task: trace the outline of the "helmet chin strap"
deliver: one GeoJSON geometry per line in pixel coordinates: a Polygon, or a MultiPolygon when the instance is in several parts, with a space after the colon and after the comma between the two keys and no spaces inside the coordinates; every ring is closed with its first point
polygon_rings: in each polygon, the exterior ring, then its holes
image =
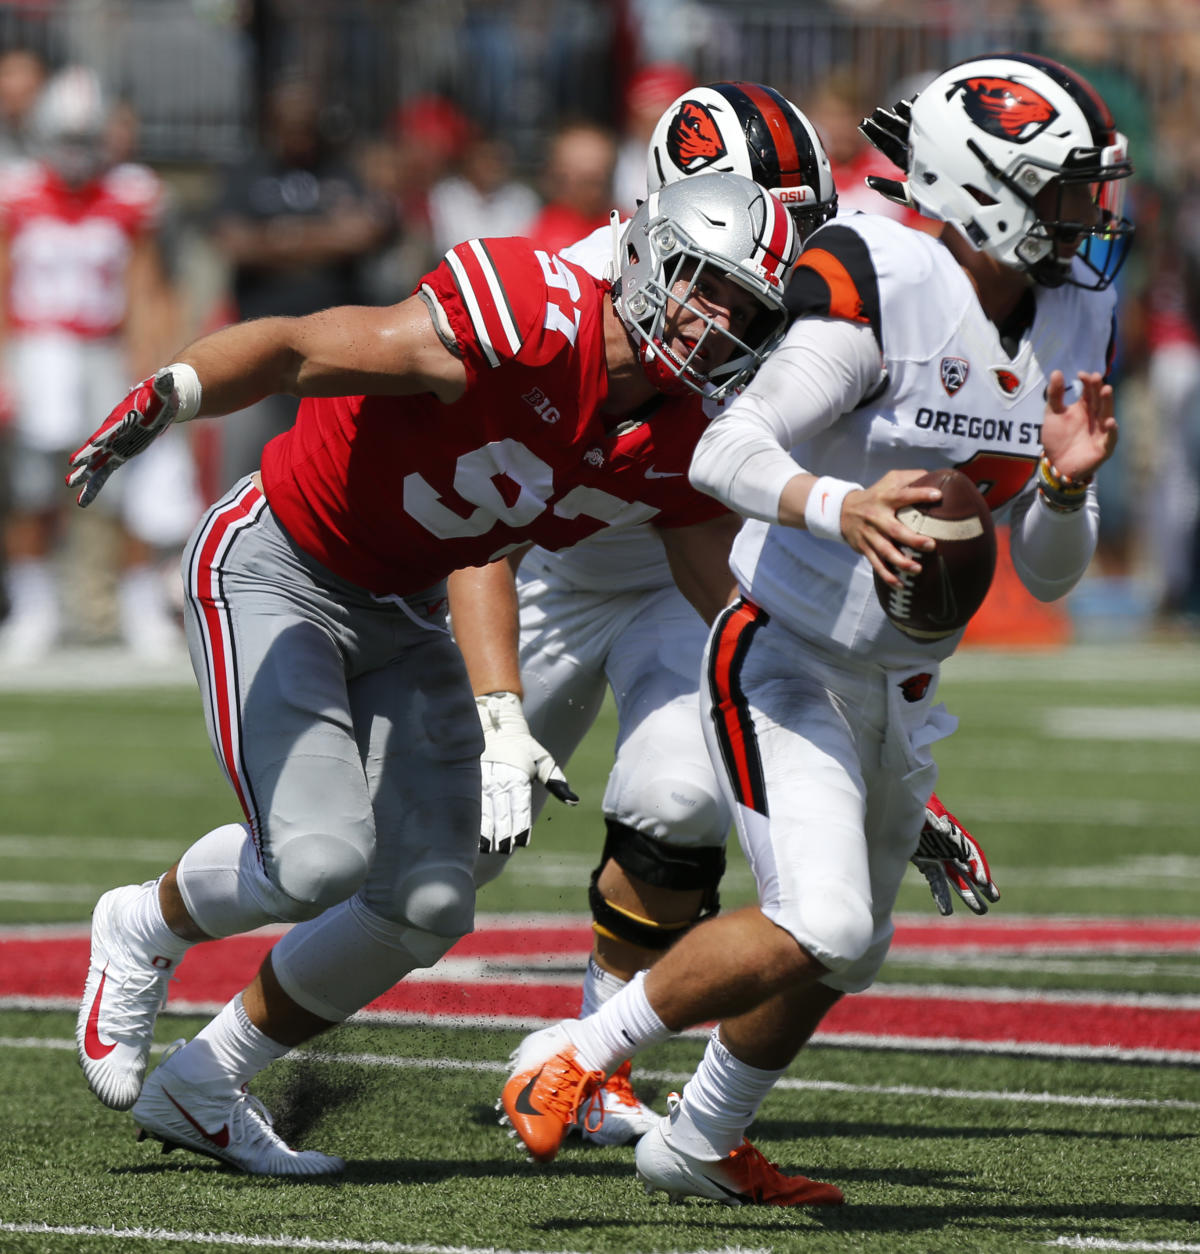
{"type": "Polygon", "coordinates": [[[681,372],[674,369],[668,362],[666,356],[658,346],[650,342],[644,342],[640,345],[639,356],[644,371],[659,392],[665,395],[675,396],[693,393],[696,389],[684,381],[681,372]]]}

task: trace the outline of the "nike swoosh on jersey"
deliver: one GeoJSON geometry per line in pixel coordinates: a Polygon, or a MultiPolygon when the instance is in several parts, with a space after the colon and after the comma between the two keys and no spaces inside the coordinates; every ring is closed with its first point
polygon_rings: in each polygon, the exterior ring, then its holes
{"type": "Polygon", "coordinates": [[[515,1110],[520,1113],[529,1114],[540,1116],[543,1112],[534,1106],[529,1099],[533,1089],[544,1071],[544,1064],[520,1092],[514,1104],[515,1110]]]}
{"type": "Polygon", "coordinates": [[[655,470],[652,466],[646,470],[645,475],[647,479],[674,477],[680,477],[683,472],[664,472],[655,470]]]}
{"type": "Polygon", "coordinates": [[[164,1087],[162,1091],[168,1099],[201,1136],[218,1148],[226,1148],[229,1143],[230,1136],[227,1122],[215,1133],[205,1129],[164,1087]]]}
{"type": "Polygon", "coordinates": [[[118,1042],[104,1043],[100,1037],[98,1023],[101,1001],[107,976],[107,965],[102,972],[99,984],[91,1006],[86,1024],[84,1039],[84,1049],[88,1057],[93,1060],[100,1060],[106,1057],[116,1046],[118,1042]]]}

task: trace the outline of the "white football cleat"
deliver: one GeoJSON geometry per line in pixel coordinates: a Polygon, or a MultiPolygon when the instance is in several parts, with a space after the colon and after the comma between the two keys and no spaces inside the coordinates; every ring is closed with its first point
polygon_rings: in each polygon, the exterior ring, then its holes
{"type": "Polygon", "coordinates": [[[603,1111],[603,1120],[597,1120],[593,1109],[582,1107],[576,1118],[575,1129],[581,1133],[584,1141],[602,1146],[618,1146],[632,1144],[645,1134],[659,1119],[658,1114],[639,1100],[630,1083],[631,1063],[627,1060],[597,1090],[592,1099],[593,1104],[598,1101],[603,1111]]]}
{"type": "Polygon", "coordinates": [[[130,1109],[139,1096],[152,1043],[156,1018],[167,997],[167,987],[176,962],[161,956],[146,957],[130,949],[121,933],[122,909],[149,885],[130,885],[111,890],[100,897],[92,916],[90,964],[76,1024],[77,1055],[90,1088],[105,1105],[117,1110],[130,1109]]]}
{"type": "Polygon", "coordinates": [[[180,1148],[199,1153],[229,1164],[251,1175],[310,1177],[332,1175],[344,1171],[344,1159],[312,1150],[298,1151],[291,1148],[274,1132],[270,1115],[259,1100],[243,1090],[233,1089],[216,1095],[187,1082],[172,1071],[171,1056],[186,1042],[177,1040],[147,1081],[131,1112],[140,1129],[139,1141],[148,1137],[162,1141],[165,1153],[180,1148]]]}
{"type": "Polygon", "coordinates": [[[791,1206],[841,1204],[845,1199],[840,1189],[799,1175],[786,1176],[746,1139],[726,1158],[716,1161],[696,1159],[673,1146],[669,1141],[670,1117],[659,1120],[639,1141],[635,1153],[637,1174],[649,1196],[657,1190],[666,1191],[671,1201],[679,1202],[690,1195],[711,1199],[730,1206],[749,1204],[791,1206]]]}

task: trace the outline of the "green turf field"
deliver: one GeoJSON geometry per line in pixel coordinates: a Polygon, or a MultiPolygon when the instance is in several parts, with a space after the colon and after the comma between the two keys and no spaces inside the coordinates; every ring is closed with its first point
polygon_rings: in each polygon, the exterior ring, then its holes
{"type": "MultiPolygon", "coordinates": [[[[1200,1067],[997,1054],[813,1046],[766,1103],[752,1136],[771,1159],[840,1185],[850,1204],[834,1211],[733,1210],[698,1202],[676,1207],[645,1198],[632,1175],[632,1150],[567,1148],[549,1169],[528,1166],[496,1125],[492,1108],[517,1031],[349,1025],[268,1071],[256,1086],[287,1136],[349,1159],[340,1183],[298,1184],[240,1177],[206,1160],[135,1144],[130,1118],[105,1110],[87,1092],[73,1057],[69,1011],[0,1011],[4,1152],[0,1165],[0,1251],[291,1249],[446,1251],[994,1251],[1055,1248],[1200,1251],[1200,1067]]],[[[1200,648],[1089,647],[1052,655],[963,654],[949,665],[941,694],[963,721],[959,733],[941,746],[939,794],[983,841],[1004,895],[995,915],[1195,916],[1200,884],[1200,828],[1193,803],[1200,769],[1200,648]]],[[[105,888],[156,874],[200,832],[237,816],[205,738],[197,698],[188,687],[104,692],[0,692],[0,924],[82,923],[105,888]]],[[[1096,952],[1002,961],[986,954],[910,956],[885,971],[890,985],[1057,990],[1109,995],[1162,994],[1162,1003],[1200,1006],[1200,954],[1096,952]]],[[[582,911],[602,829],[597,816],[613,730],[606,718],[568,769],[579,809],[552,808],[508,874],[481,894],[483,911],[582,911]]],[[[659,1106],[697,1062],[702,1042],[686,1037],[640,1058],[644,1093],[659,1106]]],[[[727,904],[747,900],[753,887],[735,854],[724,893],[727,904]]],[[[923,882],[913,873],[899,903],[903,912],[933,912],[923,882]]],[[[193,1033],[199,1020],[164,1016],[158,1040],[193,1033]]]]}

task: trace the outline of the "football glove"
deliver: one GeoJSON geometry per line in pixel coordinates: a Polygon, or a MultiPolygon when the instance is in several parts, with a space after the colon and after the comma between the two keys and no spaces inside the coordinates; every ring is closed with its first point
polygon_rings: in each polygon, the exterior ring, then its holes
{"type": "Polygon", "coordinates": [[[482,803],[480,852],[506,855],[529,843],[532,821],[532,780],[538,779],[554,797],[569,805],[576,805],[579,799],[569,786],[562,771],[550,753],[531,735],[524,716],[520,697],[511,692],[491,692],[475,698],[484,733],[485,746],[481,756],[482,778],[482,803]]]}
{"type": "Polygon", "coordinates": [[[939,913],[946,917],[953,913],[952,889],[972,912],[980,916],[988,912],[988,904],[999,900],[1000,892],[992,880],[989,866],[982,847],[945,808],[934,793],[929,799],[917,849],[911,860],[926,878],[939,913]]]}
{"type": "MultiPolygon", "coordinates": [[[[880,106],[861,122],[858,129],[870,143],[886,156],[896,166],[907,174],[909,162],[909,133],[911,121],[912,100],[900,100],[890,108],[880,106]]],[[[869,174],[865,180],[869,186],[891,200],[907,207],[911,207],[907,184],[902,181],[869,174]]]]}
{"type": "Polygon", "coordinates": [[[95,499],[111,474],[123,463],[140,453],[174,421],[187,421],[197,415],[201,397],[200,381],[191,366],[177,363],[159,370],[154,376],[139,383],[110,413],[103,423],[71,457],[66,482],[68,486],[81,488],[76,503],[85,508],[95,499]]]}

